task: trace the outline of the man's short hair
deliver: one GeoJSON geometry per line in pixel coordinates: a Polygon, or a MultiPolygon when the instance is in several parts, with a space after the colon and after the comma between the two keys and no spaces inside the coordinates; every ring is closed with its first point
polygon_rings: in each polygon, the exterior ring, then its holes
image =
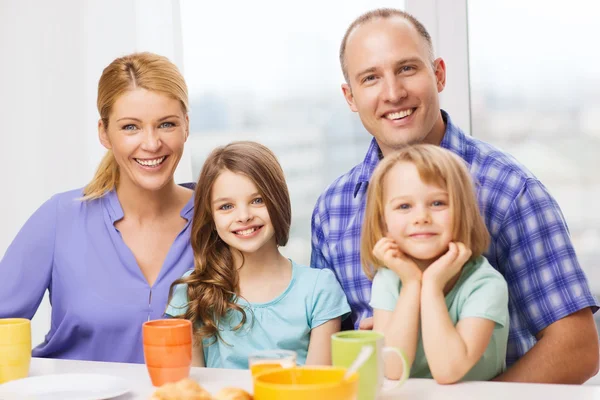
{"type": "Polygon", "coordinates": [[[434,60],[434,56],[432,40],[430,35],[422,23],[410,14],[401,10],[389,8],[380,8],[365,13],[354,20],[347,29],[344,36],[340,47],[339,56],[341,66],[346,82],[350,84],[345,59],[345,54],[348,37],[352,31],[359,26],[365,23],[378,18],[386,19],[392,17],[399,17],[403,18],[411,23],[420,35],[426,42],[429,50],[430,61],[432,64],[434,60]]]}

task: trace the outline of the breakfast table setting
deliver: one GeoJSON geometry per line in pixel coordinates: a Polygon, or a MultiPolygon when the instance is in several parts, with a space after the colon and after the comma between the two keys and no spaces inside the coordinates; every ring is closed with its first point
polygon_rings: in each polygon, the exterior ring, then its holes
{"type": "Polygon", "coordinates": [[[450,385],[441,385],[432,379],[407,379],[408,372],[398,381],[386,380],[383,375],[384,354],[396,352],[402,358],[401,352],[383,346],[383,335],[373,331],[346,331],[333,334],[331,344],[332,366],[296,366],[296,352],[276,349],[258,352],[249,357],[249,369],[229,369],[192,367],[192,333],[190,321],[177,319],[148,321],[142,325],[145,364],[60,359],[31,357],[31,343],[29,320],[21,319],[0,319],[0,400],[96,400],[105,399],[128,400],[163,400],[176,399],[199,400],[314,400],[457,399],[516,400],[545,399],[600,399],[600,386],[490,382],[478,381],[462,382],[450,385]]]}
{"type": "MultiPolygon", "coordinates": [[[[600,399],[600,386],[590,386],[509,383],[491,382],[466,382],[450,385],[440,385],[429,379],[408,379],[402,386],[380,395],[379,399],[408,399],[413,400],[436,399],[460,400],[471,399],[501,400],[562,399],[575,399],[579,400],[600,399]]],[[[29,377],[54,377],[62,374],[68,379],[74,379],[83,375],[117,377],[115,388],[119,391],[118,383],[123,383],[122,394],[111,397],[117,400],[149,400],[156,389],[152,384],[145,365],[140,364],[115,363],[33,358],[31,362],[29,377]]],[[[224,387],[238,387],[252,393],[253,385],[250,370],[213,369],[192,367],[190,373],[190,378],[204,387],[211,393],[216,393],[224,387]]],[[[93,391],[83,392],[79,399],[97,399],[104,398],[101,390],[109,391],[112,387],[103,387],[93,391]]]]}

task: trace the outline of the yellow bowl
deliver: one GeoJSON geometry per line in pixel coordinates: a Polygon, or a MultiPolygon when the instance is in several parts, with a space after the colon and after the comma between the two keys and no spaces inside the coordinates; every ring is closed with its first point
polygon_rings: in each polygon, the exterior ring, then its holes
{"type": "Polygon", "coordinates": [[[342,380],[346,369],[338,367],[296,367],[271,370],[258,374],[254,380],[254,400],[261,400],[356,400],[358,393],[358,374],[354,374],[346,381],[342,380]]]}

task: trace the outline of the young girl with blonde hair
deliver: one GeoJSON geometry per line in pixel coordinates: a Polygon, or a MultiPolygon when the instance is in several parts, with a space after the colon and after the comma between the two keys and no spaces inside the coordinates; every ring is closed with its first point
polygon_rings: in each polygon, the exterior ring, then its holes
{"type": "Polygon", "coordinates": [[[274,154],[266,147],[255,142],[235,142],[212,151],[204,164],[197,185],[191,240],[195,261],[195,268],[173,283],[173,295],[166,313],[170,317],[185,317],[193,322],[197,344],[194,350],[194,364],[210,367],[235,368],[248,368],[248,357],[253,351],[275,349],[296,351],[298,364],[330,364],[330,335],[340,330],[341,317],[349,313],[350,309],[343,292],[333,273],[328,270],[317,270],[299,265],[281,255],[279,248],[287,243],[291,219],[291,208],[289,195],[283,172],[274,154]]]}
{"type": "MultiPolygon", "coordinates": [[[[361,241],[361,261],[366,274],[373,279],[371,305],[374,310],[374,329],[385,333],[386,345],[399,348],[406,354],[411,370],[410,377],[433,378],[440,383],[451,383],[463,380],[489,380],[504,370],[508,335],[508,290],[505,280],[482,255],[489,244],[489,235],[479,211],[471,178],[461,159],[439,146],[421,144],[408,147],[385,157],[377,167],[369,184],[366,211],[361,241]]],[[[386,375],[394,380],[403,375],[402,365],[386,359],[386,375]]]]}

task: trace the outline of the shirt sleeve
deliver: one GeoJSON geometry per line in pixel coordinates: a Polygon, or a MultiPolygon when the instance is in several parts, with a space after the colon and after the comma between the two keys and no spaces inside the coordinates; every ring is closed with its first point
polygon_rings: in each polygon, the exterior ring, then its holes
{"type": "Polygon", "coordinates": [[[598,302],[591,293],[587,279],[578,262],[564,218],[558,205],[542,184],[537,180],[529,179],[506,213],[497,243],[498,269],[502,272],[508,283],[511,302],[519,315],[515,317],[525,323],[529,331],[535,334],[554,322],[583,308],[590,307],[594,313],[598,308],[598,302]]]}
{"type": "Polygon", "coordinates": [[[387,268],[379,268],[374,277],[372,285],[370,306],[375,309],[390,311],[394,311],[395,309],[401,286],[400,278],[391,270],[387,268]]]}
{"type": "Polygon", "coordinates": [[[8,248],[0,263],[0,318],[24,318],[31,319],[36,312],[46,290],[50,285],[54,255],[54,249],[56,229],[58,197],[54,196],[43,204],[25,223],[8,248]]]}
{"type": "Polygon", "coordinates": [[[493,321],[498,325],[502,327],[506,326],[509,322],[508,305],[508,288],[506,282],[500,273],[494,270],[492,266],[488,264],[490,272],[471,283],[467,297],[461,308],[459,315],[459,320],[465,318],[473,317],[487,319],[493,321]]]}
{"type": "Polygon", "coordinates": [[[329,261],[329,257],[325,235],[323,231],[322,221],[322,217],[319,213],[319,210],[322,200],[320,197],[314,209],[311,220],[311,258],[310,265],[312,268],[323,269],[323,268],[332,269],[331,263],[329,261]]]}
{"type": "MultiPolygon", "coordinates": [[[[165,316],[170,317],[176,317],[183,316],[187,312],[188,306],[188,296],[187,291],[188,287],[187,284],[180,284],[175,286],[170,300],[165,312],[165,316]]],[[[191,274],[191,270],[182,276],[186,277],[191,274]]]]}
{"type": "Polygon", "coordinates": [[[338,317],[346,318],[351,311],[345,295],[339,283],[332,272],[327,269],[322,269],[318,273],[313,294],[313,304],[310,322],[310,328],[313,329],[323,324],[328,321],[338,317]]]}

